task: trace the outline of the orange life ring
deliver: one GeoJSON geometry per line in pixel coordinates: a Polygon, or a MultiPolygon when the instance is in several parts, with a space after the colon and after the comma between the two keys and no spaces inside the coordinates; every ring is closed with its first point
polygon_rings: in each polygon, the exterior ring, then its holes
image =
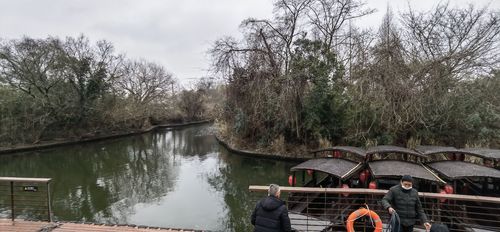
{"type": "Polygon", "coordinates": [[[357,210],[350,214],[347,220],[347,232],[354,232],[354,221],[363,216],[370,216],[373,220],[375,223],[375,228],[374,232],[382,232],[382,228],[383,228],[382,222],[378,214],[373,211],[363,208],[361,208],[357,210]]]}

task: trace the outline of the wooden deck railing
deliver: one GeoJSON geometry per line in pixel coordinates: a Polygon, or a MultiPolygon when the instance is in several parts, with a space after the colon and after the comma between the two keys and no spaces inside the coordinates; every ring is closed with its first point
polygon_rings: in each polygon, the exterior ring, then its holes
{"type": "Polygon", "coordinates": [[[0,177],[0,217],[6,216],[10,215],[11,220],[14,221],[19,214],[30,218],[28,219],[41,219],[49,221],[52,221],[51,196],[50,187],[51,178],[32,178],[10,177],[0,177]],[[9,214],[5,215],[5,212],[9,212],[9,214]]]}
{"type": "MultiPolygon", "coordinates": [[[[384,224],[388,224],[390,216],[380,203],[387,190],[368,189],[320,188],[294,187],[281,187],[282,197],[286,202],[291,215],[293,227],[303,231],[345,231],[345,223],[349,214],[361,207],[367,207],[380,215],[384,224]]],[[[451,231],[500,231],[500,198],[466,195],[419,192],[419,195],[425,211],[428,217],[432,222],[447,225],[451,231]]],[[[269,186],[249,186],[249,191],[257,193],[267,193],[269,186]]],[[[356,223],[359,228],[369,226],[369,221],[360,221],[356,223]]]]}

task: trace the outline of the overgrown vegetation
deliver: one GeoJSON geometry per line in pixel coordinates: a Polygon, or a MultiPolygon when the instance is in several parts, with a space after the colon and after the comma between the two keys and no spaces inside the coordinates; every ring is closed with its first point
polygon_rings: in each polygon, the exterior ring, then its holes
{"type": "Polygon", "coordinates": [[[180,90],[173,76],[160,65],[143,60],[131,60],[121,55],[116,54],[111,43],[102,40],[92,45],[85,36],[75,38],[69,37],[64,40],[51,37],[44,39],[23,38],[18,40],[0,41],[0,145],[31,143],[58,138],[82,138],[147,128],[157,123],[188,121],[206,119],[207,113],[204,101],[206,89],[180,90]]]}
{"type": "Polygon", "coordinates": [[[242,42],[228,36],[217,40],[211,50],[214,71],[222,76],[227,84],[225,106],[220,114],[221,134],[237,145],[271,149],[279,144],[288,144],[288,150],[301,146],[312,148],[327,144],[348,144],[352,145],[395,144],[406,146],[417,144],[444,144],[458,146],[499,146],[500,132],[500,71],[500,31],[499,12],[490,11],[487,7],[478,9],[472,5],[462,8],[452,8],[447,4],[440,4],[429,12],[415,12],[410,8],[396,17],[389,9],[378,30],[361,30],[355,26],[355,20],[373,12],[360,0],[276,0],[273,19],[247,19],[240,24],[244,32],[242,42]]]}

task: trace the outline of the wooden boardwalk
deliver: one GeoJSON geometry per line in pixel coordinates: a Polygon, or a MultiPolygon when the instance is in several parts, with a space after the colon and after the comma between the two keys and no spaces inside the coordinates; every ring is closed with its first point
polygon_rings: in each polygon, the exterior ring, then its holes
{"type": "Polygon", "coordinates": [[[167,232],[191,232],[195,230],[172,229],[152,227],[119,225],[86,224],[61,222],[57,223],[53,223],[37,221],[31,221],[17,220],[13,222],[10,220],[0,219],[0,232],[48,232],[50,231],[55,232],[124,232],[150,232],[154,231],[167,232]]]}

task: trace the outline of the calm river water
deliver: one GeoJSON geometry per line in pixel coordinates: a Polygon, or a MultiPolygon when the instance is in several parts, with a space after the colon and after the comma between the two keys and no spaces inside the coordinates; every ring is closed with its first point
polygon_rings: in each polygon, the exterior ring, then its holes
{"type": "Polygon", "coordinates": [[[45,151],[3,156],[0,156],[0,176],[39,177],[53,177],[52,190],[54,218],[63,221],[83,221],[105,223],[132,224],[176,228],[203,229],[217,231],[252,231],[249,218],[255,203],[263,194],[249,193],[248,186],[252,184],[266,185],[270,183],[287,184],[288,171],[292,163],[249,158],[232,154],[219,145],[210,131],[210,125],[190,127],[178,130],[164,130],[136,136],[60,148],[45,151]]]}

